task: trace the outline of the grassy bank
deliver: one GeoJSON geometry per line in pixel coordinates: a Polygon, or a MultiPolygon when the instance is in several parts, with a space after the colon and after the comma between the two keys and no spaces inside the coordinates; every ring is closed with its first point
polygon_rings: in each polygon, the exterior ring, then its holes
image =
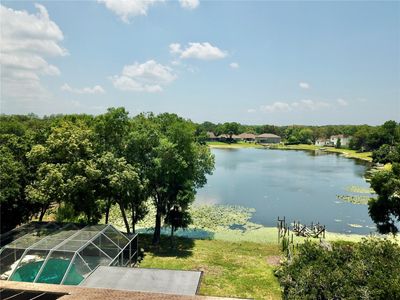
{"type": "Polygon", "coordinates": [[[171,248],[170,240],[166,237],[163,237],[160,248],[155,248],[151,246],[151,235],[141,235],[141,245],[144,245],[145,255],[144,260],[140,263],[140,267],[187,270],[198,270],[203,271],[203,275],[199,292],[202,295],[236,297],[260,299],[281,299],[280,292],[280,287],[277,279],[274,275],[274,267],[267,262],[268,258],[278,261],[280,253],[279,249],[277,245],[271,245],[246,242],[239,243],[233,242],[213,240],[197,240],[179,237],[174,240],[175,249],[171,248]]]}
{"type": "Polygon", "coordinates": [[[249,143],[241,141],[236,143],[230,143],[232,144],[221,142],[219,142],[215,141],[217,142],[207,142],[207,145],[212,148],[234,148],[232,149],[239,148],[264,148],[262,145],[254,143],[249,143]]]}
{"type": "MultiPolygon", "coordinates": [[[[370,162],[372,162],[371,152],[357,152],[356,150],[346,149],[341,148],[339,149],[332,147],[323,147],[312,145],[306,144],[290,145],[276,144],[268,145],[268,148],[272,149],[287,150],[302,150],[313,151],[320,150],[325,152],[338,153],[343,155],[344,157],[358,159],[370,162]]],[[[212,148],[234,148],[232,149],[239,148],[265,148],[265,146],[259,144],[253,143],[239,142],[230,144],[222,142],[207,142],[207,145],[212,148]]]]}
{"type": "Polygon", "coordinates": [[[358,159],[370,162],[372,162],[371,152],[358,152],[355,150],[339,148],[329,147],[323,147],[312,145],[305,144],[293,145],[284,145],[280,144],[278,145],[273,145],[270,147],[271,149],[290,150],[320,150],[326,152],[337,153],[341,154],[345,157],[358,159]]]}

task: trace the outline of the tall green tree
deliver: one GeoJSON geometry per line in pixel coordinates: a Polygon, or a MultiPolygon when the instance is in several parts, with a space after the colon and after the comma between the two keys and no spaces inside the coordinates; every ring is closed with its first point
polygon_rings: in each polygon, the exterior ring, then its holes
{"type": "Polygon", "coordinates": [[[223,132],[228,135],[229,135],[229,139],[230,141],[232,140],[232,136],[235,135],[239,134],[240,130],[240,124],[236,122],[227,122],[223,124],[223,132]]]}
{"type": "Polygon", "coordinates": [[[37,171],[35,180],[31,184],[27,186],[25,190],[27,197],[31,202],[36,204],[40,208],[39,215],[39,221],[42,221],[45,214],[53,202],[54,203],[61,203],[64,198],[64,179],[62,170],[59,165],[55,164],[47,163],[42,163],[37,171]]]}
{"type": "Polygon", "coordinates": [[[375,199],[373,198],[368,202],[370,216],[377,225],[378,230],[382,233],[396,233],[399,231],[398,222],[400,222],[400,146],[397,146],[396,150],[384,157],[384,162],[388,162],[387,157],[391,158],[392,167],[391,170],[386,170],[375,173],[371,180],[371,186],[379,196],[375,199]]]}
{"type": "Polygon", "coordinates": [[[123,154],[125,145],[125,139],[128,134],[129,130],[129,119],[128,112],[122,107],[117,108],[108,108],[106,113],[98,116],[95,120],[94,130],[97,141],[96,142],[101,151],[105,151],[115,153],[113,154],[120,158],[123,154]]]}
{"type": "Polygon", "coordinates": [[[26,169],[23,163],[15,159],[11,150],[4,146],[0,146],[0,211],[1,223],[0,232],[2,233],[12,229],[16,226],[24,222],[28,221],[34,212],[34,206],[25,198],[24,187],[25,182],[24,178],[26,175],[26,169]]]}
{"type": "Polygon", "coordinates": [[[76,216],[83,213],[85,217],[85,222],[90,223],[95,223],[101,218],[100,206],[98,202],[99,196],[98,194],[101,171],[97,167],[95,159],[94,138],[92,130],[83,123],[79,121],[76,123],[65,121],[60,122],[58,126],[53,128],[49,136],[44,145],[35,145],[27,155],[32,164],[37,165],[36,181],[30,184],[26,189],[33,200],[46,204],[50,202],[62,201],[68,203],[68,207],[72,207],[76,216]]]}
{"type": "Polygon", "coordinates": [[[206,174],[211,174],[214,167],[214,159],[207,146],[196,143],[195,134],[194,136],[195,129],[193,124],[173,114],[163,114],[151,119],[157,123],[156,127],[159,131],[158,145],[152,149],[150,162],[151,172],[147,173],[150,192],[156,209],[155,230],[154,229],[153,243],[158,244],[160,240],[161,228],[161,223],[163,218],[174,205],[179,205],[182,209],[186,209],[194,199],[194,195],[197,189],[206,183],[206,174]]]}
{"type": "MultiPolygon", "coordinates": [[[[115,203],[119,206],[121,213],[127,232],[135,231],[135,225],[140,218],[137,217],[132,219],[131,227],[130,228],[128,218],[126,214],[126,210],[137,203],[133,201],[138,193],[142,193],[143,186],[141,184],[138,173],[136,168],[126,162],[125,158],[117,158],[110,152],[105,152],[97,161],[98,167],[101,171],[101,178],[102,188],[101,195],[106,197],[108,203],[113,204],[115,203]]],[[[106,224],[108,221],[108,215],[106,215],[106,224]]]]}

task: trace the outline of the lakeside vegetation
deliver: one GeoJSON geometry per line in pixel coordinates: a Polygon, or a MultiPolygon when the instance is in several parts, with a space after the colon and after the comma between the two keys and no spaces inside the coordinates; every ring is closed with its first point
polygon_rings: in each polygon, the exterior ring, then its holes
{"type": "Polygon", "coordinates": [[[282,299],[400,299],[400,246],[392,241],[373,238],[367,238],[358,243],[335,242],[330,244],[320,244],[309,242],[300,245],[292,259],[286,260],[276,273],[283,289],[282,299]]]}
{"type": "MultiPolygon", "coordinates": [[[[231,242],[250,242],[276,245],[278,240],[278,234],[277,227],[269,227],[254,223],[250,220],[255,210],[251,208],[247,208],[239,206],[219,205],[195,205],[189,209],[192,219],[192,223],[185,229],[179,229],[173,234],[177,236],[198,239],[217,240],[231,242]]],[[[149,206],[149,214],[141,221],[137,225],[138,232],[147,234],[153,232],[155,209],[149,206]]],[[[327,231],[325,238],[328,241],[339,241],[337,240],[357,242],[362,239],[365,235],[337,233],[327,231]]],[[[124,225],[121,219],[120,212],[117,207],[112,207],[110,211],[110,223],[123,231],[124,225]]],[[[303,243],[307,238],[294,236],[294,243],[303,243]]],[[[166,225],[161,232],[165,235],[171,234],[169,229],[166,225]]]]}

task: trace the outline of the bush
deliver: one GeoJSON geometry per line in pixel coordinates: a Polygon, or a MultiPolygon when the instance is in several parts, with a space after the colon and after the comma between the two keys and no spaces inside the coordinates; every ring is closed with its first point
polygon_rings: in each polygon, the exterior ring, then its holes
{"type": "Polygon", "coordinates": [[[367,238],[358,243],[337,242],[332,244],[332,249],[327,249],[318,244],[308,241],[299,247],[298,253],[294,257],[292,261],[285,262],[276,273],[282,286],[284,299],[400,299],[400,246],[388,240],[383,240],[375,238],[367,238]]]}

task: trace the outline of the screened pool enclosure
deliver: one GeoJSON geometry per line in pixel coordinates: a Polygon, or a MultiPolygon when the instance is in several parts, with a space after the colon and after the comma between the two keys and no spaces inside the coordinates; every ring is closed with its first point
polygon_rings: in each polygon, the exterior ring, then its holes
{"type": "Polygon", "coordinates": [[[72,285],[78,285],[93,271],[99,266],[133,266],[137,260],[137,235],[129,236],[119,231],[111,225],[94,225],[81,228],[74,224],[65,224],[50,223],[44,224],[10,242],[0,250],[0,273],[1,279],[5,280],[72,285]]]}

